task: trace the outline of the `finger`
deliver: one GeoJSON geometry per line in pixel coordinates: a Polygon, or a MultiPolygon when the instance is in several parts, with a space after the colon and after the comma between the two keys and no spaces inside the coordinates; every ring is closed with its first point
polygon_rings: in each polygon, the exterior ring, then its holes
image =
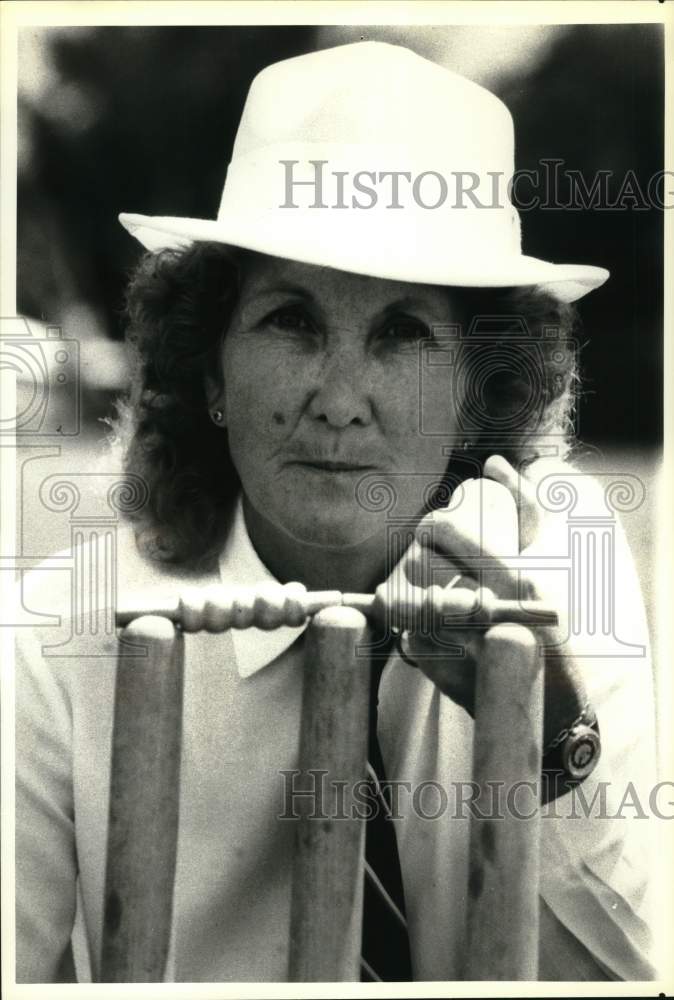
{"type": "Polygon", "coordinates": [[[405,555],[403,567],[407,579],[412,586],[422,588],[434,585],[444,588],[450,585],[455,585],[462,576],[456,563],[441,553],[435,551],[431,545],[422,544],[415,539],[405,555]]]}
{"type": "Polygon", "coordinates": [[[416,537],[420,544],[433,547],[451,558],[470,560],[482,556],[511,556],[518,553],[518,538],[517,509],[514,497],[507,487],[490,479],[477,479],[461,484],[462,494],[461,501],[450,508],[436,510],[426,515],[417,526],[416,537]]]}
{"type": "Polygon", "coordinates": [[[484,628],[463,625],[457,627],[445,626],[438,624],[426,631],[412,629],[407,634],[407,647],[411,658],[418,662],[425,659],[437,661],[473,659],[478,653],[484,632],[484,628]]]}
{"type": "Polygon", "coordinates": [[[485,461],[483,470],[485,477],[493,480],[506,487],[514,498],[517,507],[519,518],[519,547],[521,551],[529,546],[533,542],[540,527],[543,513],[537,500],[535,484],[514,468],[502,455],[492,455],[485,461]]]}
{"type": "Polygon", "coordinates": [[[443,630],[432,639],[428,636],[411,633],[406,641],[406,651],[411,662],[448,697],[472,715],[474,711],[475,689],[475,666],[479,648],[479,642],[476,638],[476,633],[468,629],[443,630]]]}
{"type": "Polygon", "coordinates": [[[463,496],[461,503],[446,510],[436,510],[422,519],[417,528],[416,537],[418,542],[450,560],[464,574],[480,578],[482,583],[502,596],[512,596],[513,574],[504,564],[502,557],[511,557],[519,554],[519,529],[516,503],[510,491],[501,484],[489,479],[481,479],[462,484],[463,496]]]}

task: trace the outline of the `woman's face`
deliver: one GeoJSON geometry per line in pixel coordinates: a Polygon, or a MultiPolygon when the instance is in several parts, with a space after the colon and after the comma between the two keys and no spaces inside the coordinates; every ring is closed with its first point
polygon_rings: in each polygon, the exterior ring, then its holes
{"type": "Polygon", "coordinates": [[[422,511],[429,486],[440,481],[448,464],[447,442],[452,440],[455,423],[449,348],[445,347],[446,361],[435,352],[432,365],[423,360],[434,329],[457,321],[447,289],[366,277],[255,254],[244,269],[240,298],[222,347],[222,389],[217,397],[224,410],[231,455],[249,502],[266,521],[297,540],[327,546],[347,546],[362,543],[382,529],[383,512],[374,513],[365,493],[376,482],[386,484],[397,500],[392,516],[412,517],[422,511]]]}

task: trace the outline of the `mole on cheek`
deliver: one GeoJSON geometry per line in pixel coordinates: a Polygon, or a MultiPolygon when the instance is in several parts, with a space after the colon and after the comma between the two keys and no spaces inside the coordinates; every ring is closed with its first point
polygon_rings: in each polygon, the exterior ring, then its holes
{"type": "Polygon", "coordinates": [[[275,411],[272,416],[273,423],[280,425],[285,425],[286,420],[282,413],[275,411]]]}

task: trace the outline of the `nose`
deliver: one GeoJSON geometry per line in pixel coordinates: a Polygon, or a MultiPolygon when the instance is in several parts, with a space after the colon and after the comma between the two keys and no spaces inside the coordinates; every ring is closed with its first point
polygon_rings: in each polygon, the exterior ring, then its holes
{"type": "Polygon", "coordinates": [[[350,345],[346,346],[342,343],[325,354],[316,379],[316,387],[309,404],[309,412],[312,417],[337,429],[343,429],[351,425],[364,426],[371,421],[372,408],[367,375],[367,362],[363,352],[350,345]]]}

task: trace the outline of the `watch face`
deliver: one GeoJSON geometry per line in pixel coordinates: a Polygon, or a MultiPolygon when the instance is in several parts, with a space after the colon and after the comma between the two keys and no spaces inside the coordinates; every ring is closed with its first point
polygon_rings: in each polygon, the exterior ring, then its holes
{"type": "Polygon", "coordinates": [[[577,745],[573,749],[570,756],[570,762],[573,767],[577,769],[584,769],[594,756],[594,748],[589,740],[584,740],[577,745]]]}
{"type": "Polygon", "coordinates": [[[598,762],[600,754],[600,743],[598,734],[591,728],[587,726],[578,726],[571,731],[563,747],[562,758],[564,767],[571,777],[580,779],[590,774],[598,762]]]}

